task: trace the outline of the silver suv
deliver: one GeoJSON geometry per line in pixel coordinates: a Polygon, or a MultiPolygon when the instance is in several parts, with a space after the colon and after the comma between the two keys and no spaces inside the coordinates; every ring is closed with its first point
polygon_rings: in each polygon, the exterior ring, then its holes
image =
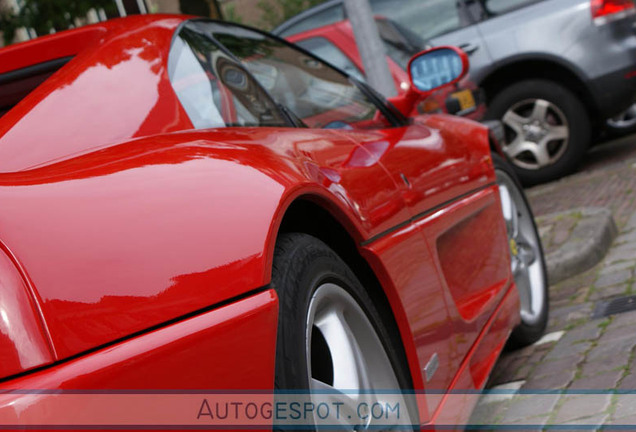
{"type": "MultiPolygon", "coordinates": [[[[471,80],[485,90],[489,104],[487,119],[503,121],[506,134],[505,151],[525,185],[551,180],[567,174],[576,168],[595,135],[604,127],[606,120],[624,111],[634,103],[636,94],[636,7],[633,0],[370,0],[374,13],[388,17],[411,30],[433,45],[453,45],[461,47],[471,56],[471,80]]],[[[274,33],[284,37],[345,19],[343,0],[330,0],[292,18],[275,29],[274,33]]]]}

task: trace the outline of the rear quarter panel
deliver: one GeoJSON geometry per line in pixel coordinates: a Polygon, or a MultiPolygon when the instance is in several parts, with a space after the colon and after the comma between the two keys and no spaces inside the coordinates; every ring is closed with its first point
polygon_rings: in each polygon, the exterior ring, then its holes
{"type": "Polygon", "coordinates": [[[0,174],[0,237],[22,266],[42,308],[58,358],[66,358],[189,313],[205,308],[268,284],[275,237],[285,209],[296,197],[310,195],[339,217],[358,242],[408,218],[390,178],[368,153],[331,131],[270,130],[262,128],[181,133],[123,143],[30,170],[0,174]]]}

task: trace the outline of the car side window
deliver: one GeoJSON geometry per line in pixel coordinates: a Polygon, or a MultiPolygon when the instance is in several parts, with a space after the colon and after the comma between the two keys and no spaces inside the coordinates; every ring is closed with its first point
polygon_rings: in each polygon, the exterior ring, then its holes
{"type": "Polygon", "coordinates": [[[345,13],[342,5],[337,5],[332,7],[322,10],[300,21],[286,29],[280,33],[280,37],[286,37],[303,32],[304,31],[332,24],[345,19],[345,13]]]}
{"type": "Polygon", "coordinates": [[[372,129],[392,127],[394,123],[385,116],[387,108],[375,102],[370,96],[344,74],[318,59],[301,52],[289,44],[256,31],[219,22],[199,22],[197,27],[208,34],[241,60],[245,67],[277,103],[284,106],[309,127],[314,128],[372,129]]]}
{"type": "Polygon", "coordinates": [[[321,37],[315,37],[296,42],[297,45],[328,62],[361,81],[365,81],[365,77],[358,67],[335,45],[325,38],[321,37]]]}
{"type": "Polygon", "coordinates": [[[242,67],[226,54],[212,41],[184,28],[173,42],[169,56],[168,72],[171,84],[179,100],[195,128],[201,129],[236,126],[288,126],[287,122],[267,94],[242,67]]]}
{"type": "Polygon", "coordinates": [[[371,6],[374,13],[388,18],[413,31],[426,41],[447,33],[452,32],[473,24],[472,18],[464,3],[456,0],[401,0],[397,8],[395,0],[371,0],[371,6]]]}
{"type": "Polygon", "coordinates": [[[503,14],[520,8],[526,6],[540,2],[541,0],[482,0],[483,5],[487,15],[490,16],[495,16],[503,14]]]}

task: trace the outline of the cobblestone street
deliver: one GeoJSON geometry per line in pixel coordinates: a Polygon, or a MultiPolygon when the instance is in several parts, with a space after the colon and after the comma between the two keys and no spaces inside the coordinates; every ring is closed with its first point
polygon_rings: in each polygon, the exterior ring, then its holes
{"type": "Polygon", "coordinates": [[[636,208],[636,136],[631,136],[593,148],[589,153],[579,172],[573,175],[551,183],[535,187],[527,191],[530,200],[536,216],[567,210],[578,207],[606,207],[612,210],[616,222],[621,226],[625,224],[636,208]]]}
{"type": "MultiPolygon", "coordinates": [[[[537,216],[579,207],[606,207],[612,211],[620,233],[602,262],[586,272],[551,287],[551,315],[547,335],[535,345],[519,351],[506,353],[499,362],[489,384],[494,389],[519,389],[521,394],[510,393],[496,402],[482,400],[473,418],[474,424],[531,425],[530,429],[538,430],[547,425],[584,425],[587,431],[603,425],[636,425],[636,399],[627,404],[625,397],[635,399],[636,395],[599,393],[614,389],[636,391],[636,311],[621,312],[636,301],[625,298],[610,307],[615,313],[605,311],[610,299],[636,295],[636,137],[629,137],[591,151],[582,171],[565,179],[529,190],[528,195],[537,216]],[[567,390],[566,394],[547,391],[534,401],[525,393],[537,390],[567,390]]],[[[551,242],[562,242],[572,228],[572,222],[554,223],[551,242]]]]}

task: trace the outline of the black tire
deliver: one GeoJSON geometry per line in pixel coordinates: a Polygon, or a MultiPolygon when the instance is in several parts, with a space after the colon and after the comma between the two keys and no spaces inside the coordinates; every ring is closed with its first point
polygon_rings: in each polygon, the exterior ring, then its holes
{"type": "Polygon", "coordinates": [[[532,344],[541,338],[544,334],[547,326],[549,315],[549,287],[547,275],[547,268],[544,254],[535,220],[529,203],[517,176],[511,165],[499,156],[493,154],[493,160],[496,172],[498,176],[507,175],[517,187],[520,193],[523,203],[532,223],[536,236],[539,241],[538,245],[540,251],[539,258],[544,270],[543,275],[544,296],[545,302],[539,320],[533,325],[526,324],[522,321],[513,331],[509,340],[508,347],[512,349],[521,348],[532,344]]]}
{"type": "MultiPolygon", "coordinates": [[[[333,283],[346,290],[364,311],[382,342],[402,390],[412,390],[413,386],[398,328],[389,311],[383,306],[381,301],[374,301],[349,268],[337,254],[321,241],[309,235],[298,233],[283,233],[276,244],[272,275],[272,284],[279,297],[279,317],[276,353],[275,388],[281,390],[306,390],[311,387],[307,370],[306,345],[305,339],[307,315],[312,295],[321,284],[333,283]]],[[[410,406],[409,412],[415,413],[410,406]]]]}
{"type": "MultiPolygon", "coordinates": [[[[591,128],[589,115],[582,101],[568,89],[556,82],[536,79],[538,80],[525,80],[511,85],[498,92],[490,102],[486,118],[490,120],[502,120],[507,111],[519,103],[527,100],[538,99],[543,99],[557,106],[565,117],[569,128],[569,139],[565,151],[553,164],[537,169],[527,169],[519,166],[512,160],[513,167],[523,185],[529,186],[554,180],[575,171],[581,162],[591,142],[591,128]]],[[[507,138],[511,140],[511,130],[507,128],[507,138]]]]}

